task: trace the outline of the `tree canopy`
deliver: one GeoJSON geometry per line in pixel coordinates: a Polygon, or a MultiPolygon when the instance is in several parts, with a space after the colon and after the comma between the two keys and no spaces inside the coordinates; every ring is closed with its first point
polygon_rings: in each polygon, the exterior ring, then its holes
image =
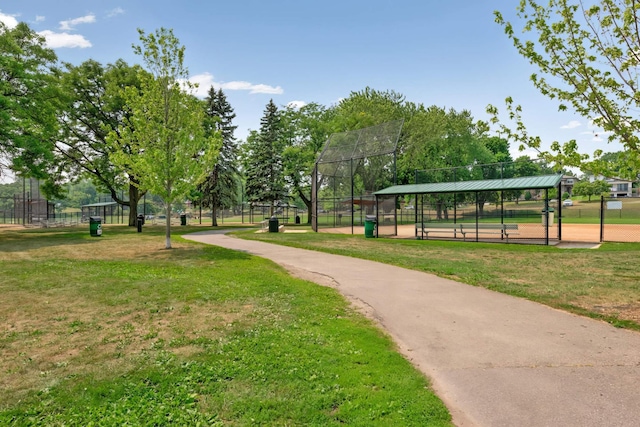
{"type": "Polygon", "coordinates": [[[111,159],[114,148],[127,150],[122,155],[135,156],[140,153],[131,151],[132,145],[117,146],[107,143],[108,132],[119,132],[119,129],[132,126],[130,119],[131,112],[122,95],[123,90],[128,87],[140,88],[139,76],[144,72],[139,66],[130,66],[121,60],[106,66],[92,60],[88,60],[79,65],[65,64],[65,69],[61,76],[60,119],[61,131],[55,144],[57,153],[56,171],[59,175],[88,176],[100,189],[109,193],[114,201],[124,206],[129,206],[129,226],[136,226],[137,203],[145,192],[139,188],[140,182],[131,169],[124,167],[116,167],[111,159]],[[120,197],[120,190],[124,185],[129,187],[128,198],[120,197]]]}
{"type": "MultiPolygon", "coordinates": [[[[287,107],[282,113],[282,124],[286,146],[282,154],[285,179],[293,196],[298,196],[310,212],[312,208],[311,182],[313,170],[317,157],[323,148],[335,125],[334,121],[336,110],[316,103],[311,103],[299,108],[287,107]]],[[[311,217],[308,215],[308,222],[311,223],[311,217]]]]}
{"type": "Polygon", "coordinates": [[[57,58],[53,50],[46,48],[44,39],[29,28],[27,24],[19,23],[15,28],[9,28],[0,21],[0,174],[9,169],[22,174],[39,178],[46,177],[53,158],[52,136],[57,133],[57,110],[55,105],[58,94],[56,75],[56,66],[57,58]]]}

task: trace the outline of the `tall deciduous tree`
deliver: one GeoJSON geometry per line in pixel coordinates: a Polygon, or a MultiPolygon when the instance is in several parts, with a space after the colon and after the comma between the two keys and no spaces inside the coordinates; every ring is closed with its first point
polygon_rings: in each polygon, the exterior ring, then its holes
{"type": "MultiPolygon", "coordinates": [[[[334,128],[336,132],[355,130],[396,120],[403,119],[404,125],[398,143],[398,159],[403,156],[408,126],[414,115],[418,113],[420,106],[407,101],[403,94],[391,90],[381,91],[368,87],[363,90],[351,93],[349,97],[340,101],[336,108],[335,118],[333,120],[334,128]]],[[[374,163],[382,160],[384,164],[369,169],[368,177],[363,176],[364,180],[372,181],[377,180],[384,175],[383,171],[386,167],[384,158],[372,159],[374,163]]],[[[407,175],[405,169],[398,167],[396,179],[396,183],[404,183],[413,182],[414,177],[413,170],[407,175]]],[[[385,186],[393,184],[393,177],[391,180],[376,184],[370,183],[364,186],[369,188],[385,186]]]]}
{"type": "MultiPolygon", "coordinates": [[[[306,206],[308,213],[312,210],[311,182],[313,170],[318,153],[322,150],[326,141],[331,134],[334,125],[331,120],[335,117],[335,109],[325,107],[319,104],[312,103],[298,108],[289,107],[282,113],[282,119],[286,144],[283,154],[283,162],[285,178],[292,194],[298,196],[306,206]]],[[[308,223],[311,224],[311,215],[308,215],[308,223]]]]}
{"type": "Polygon", "coordinates": [[[57,132],[57,108],[55,104],[58,94],[55,65],[58,58],[52,50],[45,47],[45,40],[30,29],[26,23],[20,23],[12,29],[0,22],[0,174],[5,167],[32,177],[46,178],[53,156],[52,136],[57,132]]]}
{"type": "Polygon", "coordinates": [[[237,127],[232,123],[236,115],[221,88],[217,92],[212,85],[205,100],[205,111],[206,115],[205,126],[206,135],[212,135],[219,133],[222,139],[222,144],[217,161],[205,180],[199,187],[199,192],[202,196],[199,203],[203,206],[212,208],[212,226],[218,226],[216,211],[222,207],[235,205],[237,201],[237,190],[239,177],[238,166],[238,148],[234,133],[237,127]]]}
{"type": "MultiPolygon", "coordinates": [[[[628,154],[623,160],[630,166],[617,169],[636,170],[640,164],[640,118],[638,114],[640,103],[639,73],[640,68],[640,3],[636,0],[600,0],[587,2],[580,0],[549,0],[545,5],[533,0],[521,0],[517,9],[520,26],[507,21],[500,12],[495,12],[496,19],[519,52],[539,69],[540,73],[534,73],[531,77],[533,84],[545,95],[560,102],[560,109],[565,110],[570,105],[577,113],[592,120],[609,134],[608,141],[618,141],[623,144],[628,154]]],[[[578,147],[575,141],[570,141],[562,145],[555,141],[551,148],[555,153],[554,159],[568,165],[579,166],[586,156],[576,155],[578,147]]],[[[512,133],[519,141],[536,149],[540,149],[540,139],[528,136],[520,120],[520,110],[509,105],[511,116],[518,119],[518,129],[512,133]]],[[[603,151],[599,150],[594,154],[597,159],[603,151]]]]}
{"type": "MultiPolygon", "coordinates": [[[[486,178],[482,169],[474,168],[470,171],[466,168],[452,169],[461,166],[492,163],[495,159],[494,155],[483,143],[482,139],[486,127],[480,122],[475,122],[469,111],[458,112],[452,109],[448,111],[440,107],[432,106],[427,108],[421,107],[411,120],[405,127],[405,139],[403,145],[403,154],[398,161],[399,169],[403,170],[405,176],[416,175],[416,171],[423,171],[418,178],[423,182],[443,182],[467,179],[481,179],[486,178]]],[[[436,205],[438,218],[447,216],[447,210],[454,202],[451,196],[446,195],[434,196],[432,202],[436,205]]],[[[486,200],[482,199],[480,205],[480,209],[486,200]]],[[[483,193],[482,197],[489,196],[483,193]]]]}
{"type": "MultiPolygon", "coordinates": [[[[60,98],[63,112],[60,116],[61,132],[56,147],[59,160],[57,164],[59,170],[77,175],[88,175],[96,185],[109,193],[118,204],[129,207],[129,226],[136,226],[137,203],[145,193],[139,189],[139,180],[131,170],[116,167],[110,159],[114,146],[107,143],[107,135],[111,132],[118,133],[121,128],[132,126],[129,120],[131,113],[121,95],[125,87],[141,88],[138,77],[142,71],[139,66],[131,67],[121,60],[105,67],[93,60],[89,60],[79,65],[65,64],[66,69],[61,78],[61,86],[63,94],[60,98]],[[129,188],[128,198],[122,198],[119,189],[127,184],[129,188]]],[[[132,145],[123,145],[116,148],[128,150],[127,155],[135,156],[140,153],[131,152],[132,145]]]]}
{"type": "Polygon", "coordinates": [[[252,132],[248,137],[244,148],[245,152],[244,165],[246,180],[246,191],[248,199],[251,203],[270,202],[270,215],[274,214],[276,202],[282,201],[288,196],[285,187],[283,160],[282,154],[285,144],[282,131],[281,114],[274,102],[270,100],[265,109],[259,132],[252,132]]]}
{"type": "Polygon", "coordinates": [[[573,194],[580,196],[587,196],[589,201],[591,201],[591,197],[595,195],[598,196],[606,194],[611,190],[611,186],[606,181],[602,180],[597,180],[591,181],[585,180],[581,180],[576,183],[573,188],[573,194]]]}
{"type": "Polygon", "coordinates": [[[132,113],[130,120],[133,126],[119,128],[119,132],[111,132],[108,137],[117,148],[114,157],[117,164],[132,171],[140,179],[140,186],[162,197],[166,211],[166,249],[171,248],[171,219],[173,203],[183,198],[205,178],[209,166],[215,162],[220,144],[218,135],[206,137],[203,126],[204,114],[201,102],[190,93],[193,87],[188,81],[188,72],[184,64],[184,46],[180,45],[172,30],[162,28],[153,33],[148,34],[139,29],[141,45],[134,45],[134,52],[142,57],[148,72],[139,74],[141,89],[129,86],[124,92],[124,97],[132,113]],[[130,146],[131,152],[138,152],[137,156],[125,155],[124,146],[130,146]]]}

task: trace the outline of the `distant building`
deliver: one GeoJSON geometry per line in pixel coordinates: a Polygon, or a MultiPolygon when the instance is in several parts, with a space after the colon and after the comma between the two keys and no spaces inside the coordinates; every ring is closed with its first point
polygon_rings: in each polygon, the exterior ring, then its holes
{"type": "Polygon", "coordinates": [[[610,190],[609,190],[611,197],[632,197],[632,189],[633,181],[619,178],[606,178],[602,175],[596,176],[598,177],[589,176],[589,181],[592,182],[598,180],[603,180],[607,182],[610,186],[610,190]]]}
{"type": "Polygon", "coordinates": [[[560,195],[564,195],[562,194],[567,193],[570,195],[573,195],[573,188],[576,183],[580,181],[577,177],[568,175],[564,175],[561,179],[560,187],[560,195]]]}
{"type": "Polygon", "coordinates": [[[611,186],[610,193],[612,197],[632,197],[632,181],[615,178],[608,178],[604,180],[611,186]]]}

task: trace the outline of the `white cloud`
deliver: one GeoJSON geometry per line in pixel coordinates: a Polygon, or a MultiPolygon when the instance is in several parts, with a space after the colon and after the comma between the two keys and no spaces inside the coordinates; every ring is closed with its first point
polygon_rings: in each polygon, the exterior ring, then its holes
{"type": "Polygon", "coordinates": [[[4,14],[0,12],[0,22],[1,22],[6,25],[9,29],[16,27],[18,24],[18,20],[14,17],[16,16],[4,14]]]}
{"type": "Polygon", "coordinates": [[[70,20],[60,21],[60,30],[67,31],[74,30],[74,27],[79,24],[84,24],[97,22],[94,14],[90,14],[85,16],[76,18],[70,20]]]}
{"type": "Polygon", "coordinates": [[[293,100],[295,101],[290,101],[287,105],[287,107],[294,109],[299,109],[307,105],[307,102],[298,100],[293,100]]]}
{"type": "Polygon", "coordinates": [[[49,30],[45,30],[37,33],[45,38],[47,47],[54,49],[59,48],[87,48],[92,46],[91,42],[86,39],[81,35],[69,34],[65,32],[57,33],[49,30]]]}
{"type": "Polygon", "coordinates": [[[43,16],[37,15],[35,19],[35,22],[44,22],[45,20],[45,16],[43,16]]]}
{"type": "Polygon", "coordinates": [[[263,84],[254,84],[244,81],[216,82],[213,75],[209,73],[204,73],[202,74],[195,75],[190,78],[191,83],[197,83],[199,86],[195,94],[200,97],[205,97],[210,87],[213,86],[217,89],[240,91],[249,91],[250,94],[281,94],[285,91],[279,86],[276,87],[263,84]]]}
{"type": "Polygon", "coordinates": [[[120,15],[125,13],[124,9],[123,9],[119,7],[116,8],[111,10],[107,13],[107,17],[110,18],[114,17],[115,16],[120,15]]]}
{"type": "Polygon", "coordinates": [[[568,123],[568,124],[561,126],[561,129],[573,129],[581,126],[581,124],[580,122],[576,120],[573,120],[568,123]]]}
{"type": "Polygon", "coordinates": [[[265,94],[281,94],[285,91],[279,86],[275,87],[269,85],[261,84],[253,84],[249,82],[243,81],[232,81],[230,82],[219,83],[219,85],[222,89],[231,90],[243,90],[248,91],[252,94],[258,93],[265,94]]]}
{"type": "Polygon", "coordinates": [[[210,87],[213,85],[215,88],[216,84],[214,83],[213,76],[209,73],[205,73],[201,74],[195,75],[188,80],[192,83],[198,85],[194,92],[195,96],[202,98],[206,97],[210,87]]]}

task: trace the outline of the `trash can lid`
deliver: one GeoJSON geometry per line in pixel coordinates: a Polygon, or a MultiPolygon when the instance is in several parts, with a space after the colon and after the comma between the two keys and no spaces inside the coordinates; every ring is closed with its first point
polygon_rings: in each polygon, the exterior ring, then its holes
{"type": "Polygon", "coordinates": [[[99,216],[91,216],[88,218],[92,221],[101,221],[101,217],[99,216]]]}

